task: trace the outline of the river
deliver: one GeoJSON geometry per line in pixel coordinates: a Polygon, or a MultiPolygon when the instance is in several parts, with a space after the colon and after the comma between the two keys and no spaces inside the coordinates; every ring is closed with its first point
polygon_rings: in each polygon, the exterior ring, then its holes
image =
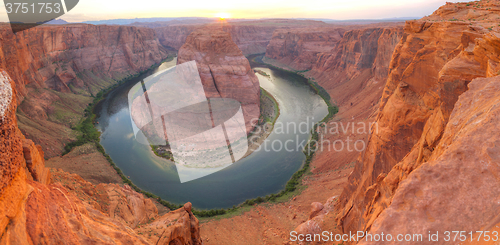
{"type": "Polygon", "coordinates": [[[130,118],[128,102],[128,91],[145,77],[153,73],[175,66],[176,59],[164,63],[154,71],[137,78],[132,79],[110,92],[103,101],[96,106],[95,111],[99,123],[97,127],[101,132],[101,144],[115,163],[132,182],[142,189],[155,194],[172,203],[180,204],[191,202],[193,206],[200,209],[227,208],[241,203],[245,200],[280,192],[292,175],[300,169],[305,159],[299,144],[308,140],[310,130],[315,123],[323,119],[329,113],[326,104],[306,83],[306,79],[296,74],[279,70],[254,62],[250,62],[253,69],[259,69],[271,76],[268,77],[257,74],[261,86],[274,96],[280,105],[280,115],[273,130],[260,150],[220,171],[202,178],[181,184],[177,174],[175,164],[154,154],[149,146],[138,143],[134,136],[130,118]],[[288,141],[287,150],[282,144],[288,141]]]}

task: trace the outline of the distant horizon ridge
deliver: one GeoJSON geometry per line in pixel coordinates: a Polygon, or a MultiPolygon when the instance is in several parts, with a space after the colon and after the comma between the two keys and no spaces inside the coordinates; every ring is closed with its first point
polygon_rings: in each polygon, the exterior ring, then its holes
{"type": "MultiPolygon", "coordinates": [[[[49,21],[45,24],[78,24],[78,23],[99,25],[100,24],[131,25],[129,24],[140,23],[169,22],[179,20],[216,20],[220,18],[214,17],[159,17],[139,18],[122,18],[116,19],[96,20],[77,22],[69,22],[61,18],[49,21]]],[[[339,19],[317,18],[260,18],[256,19],[248,18],[228,18],[227,21],[251,21],[274,20],[302,20],[321,21],[326,23],[339,22],[367,22],[374,21],[381,22],[402,21],[406,20],[419,19],[423,17],[388,17],[390,18],[368,19],[339,19]]]]}

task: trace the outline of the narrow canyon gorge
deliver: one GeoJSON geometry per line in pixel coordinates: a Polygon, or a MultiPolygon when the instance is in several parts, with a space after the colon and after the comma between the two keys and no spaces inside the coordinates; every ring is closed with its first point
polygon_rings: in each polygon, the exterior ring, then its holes
{"type": "MultiPolygon", "coordinates": [[[[363,232],[367,234],[424,234],[424,242],[430,233],[450,231],[499,231],[500,195],[500,125],[500,0],[482,0],[474,2],[446,3],[429,16],[404,22],[349,24],[326,23],[321,21],[276,19],[159,26],[155,23],[137,23],[130,25],[97,25],[83,24],[43,25],[14,34],[6,23],[0,27],[0,244],[212,244],[216,245],[253,244],[325,244],[321,242],[296,242],[290,240],[290,233],[306,235],[320,234],[324,231],[340,234],[363,232]],[[308,171],[299,179],[300,187],[285,198],[241,208],[238,212],[218,217],[195,217],[196,210],[190,202],[171,210],[161,204],[161,199],[148,197],[129,184],[110,162],[98,142],[90,142],[71,148],[64,147],[79,138],[79,123],[90,114],[88,107],[106,91],[175,57],[178,65],[195,60],[206,98],[230,98],[241,102],[247,133],[253,129],[252,119],[260,117],[261,95],[259,79],[265,72],[256,75],[250,64],[259,60],[275,69],[290,71],[308,79],[311,87],[320,87],[328,93],[322,97],[338,108],[338,113],[323,124],[327,130],[342,125],[353,125],[349,130],[335,131],[318,129],[319,138],[331,142],[362,142],[364,151],[333,150],[330,144],[321,145],[308,166],[308,171]],[[355,125],[368,125],[360,131],[355,125]]],[[[380,244],[366,239],[348,244],[380,244]]]]}

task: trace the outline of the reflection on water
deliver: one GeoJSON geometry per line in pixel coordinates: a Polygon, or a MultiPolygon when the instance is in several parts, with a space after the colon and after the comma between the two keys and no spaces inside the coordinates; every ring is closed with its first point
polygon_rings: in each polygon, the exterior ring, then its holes
{"type": "MultiPolygon", "coordinates": [[[[98,115],[99,127],[102,132],[101,143],[113,160],[121,169],[138,187],[155,194],[168,201],[179,204],[191,201],[195,207],[204,209],[232,207],[248,199],[279,192],[285,185],[288,180],[301,166],[305,159],[301,149],[272,151],[260,150],[222,170],[202,178],[181,184],[175,165],[171,162],[162,158],[155,156],[148,145],[143,145],[136,141],[130,119],[127,97],[129,90],[144,77],[140,77],[112,91],[107,97],[96,109],[98,115]]],[[[292,124],[306,126],[307,130],[273,132],[268,138],[265,144],[283,143],[289,141],[295,145],[307,141],[312,125],[327,115],[327,108],[323,100],[318,96],[304,83],[305,79],[297,75],[277,70],[260,65],[251,63],[252,68],[259,69],[270,75],[270,77],[258,75],[261,86],[272,94],[280,104],[280,115],[277,122],[283,125],[292,124]]],[[[177,60],[162,64],[159,70],[174,66],[177,60]]],[[[274,149],[270,145],[267,149],[274,149]]]]}

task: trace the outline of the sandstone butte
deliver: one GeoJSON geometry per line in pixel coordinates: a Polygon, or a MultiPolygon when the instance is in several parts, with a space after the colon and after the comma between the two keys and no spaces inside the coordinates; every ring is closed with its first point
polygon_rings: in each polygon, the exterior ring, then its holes
{"type": "Polygon", "coordinates": [[[247,132],[251,131],[253,127],[252,121],[256,122],[260,115],[260,89],[259,80],[250,66],[249,62],[238,47],[232,40],[230,33],[226,32],[221,29],[200,29],[193,32],[188,36],[184,45],[179,49],[178,54],[177,64],[180,64],[191,61],[196,61],[202,84],[207,98],[230,98],[240,102],[243,110],[247,132]]]}

